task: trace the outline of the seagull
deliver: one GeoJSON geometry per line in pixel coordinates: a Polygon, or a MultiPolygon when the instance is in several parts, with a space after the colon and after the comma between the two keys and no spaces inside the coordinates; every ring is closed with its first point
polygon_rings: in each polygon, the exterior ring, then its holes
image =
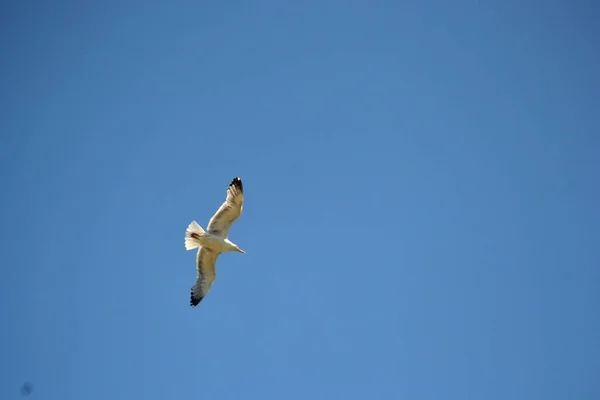
{"type": "Polygon", "coordinates": [[[215,264],[219,255],[224,252],[235,252],[246,253],[240,247],[228,239],[228,233],[232,223],[238,219],[242,212],[243,204],[243,186],[240,177],[235,177],[227,188],[226,199],[209,221],[206,232],[195,220],[191,222],[186,230],[185,239],[185,246],[186,250],[198,249],[196,260],[197,279],[195,284],[191,289],[190,307],[195,307],[204,299],[216,278],[215,264]]]}

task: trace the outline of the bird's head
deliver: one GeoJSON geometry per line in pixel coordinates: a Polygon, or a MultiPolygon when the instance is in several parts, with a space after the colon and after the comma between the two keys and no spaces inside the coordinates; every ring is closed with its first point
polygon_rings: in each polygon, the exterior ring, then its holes
{"type": "Polygon", "coordinates": [[[236,246],[235,248],[237,252],[239,252],[245,254],[245,251],[239,248],[239,246],[236,246]]]}

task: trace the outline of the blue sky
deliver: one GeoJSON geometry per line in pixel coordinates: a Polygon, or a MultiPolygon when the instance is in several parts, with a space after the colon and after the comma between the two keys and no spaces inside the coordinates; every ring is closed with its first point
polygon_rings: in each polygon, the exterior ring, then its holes
{"type": "Polygon", "coordinates": [[[592,2],[408,2],[319,1],[315,2],[4,1],[0,16],[1,84],[0,103],[1,249],[3,258],[0,399],[18,398],[23,381],[33,382],[32,399],[307,399],[597,399],[600,395],[599,299],[600,277],[599,147],[600,65],[596,36],[600,7],[592,2]],[[226,187],[234,176],[242,177],[245,189],[245,210],[229,235],[247,254],[223,254],[218,261],[218,279],[199,307],[189,308],[189,290],[195,279],[195,253],[184,251],[184,229],[195,218],[203,227],[224,198],[226,187]]]}

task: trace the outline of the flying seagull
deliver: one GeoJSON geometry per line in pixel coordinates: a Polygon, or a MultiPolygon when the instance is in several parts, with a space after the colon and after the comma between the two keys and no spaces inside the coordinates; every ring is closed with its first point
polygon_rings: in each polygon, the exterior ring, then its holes
{"type": "Polygon", "coordinates": [[[190,223],[185,233],[185,246],[186,250],[198,249],[196,260],[197,278],[195,285],[191,289],[190,307],[196,307],[207,294],[216,277],[215,265],[218,257],[222,252],[235,252],[246,253],[228,238],[228,232],[233,222],[238,219],[242,212],[243,204],[243,186],[240,177],[235,177],[228,187],[225,201],[209,221],[206,232],[195,220],[190,223]]]}

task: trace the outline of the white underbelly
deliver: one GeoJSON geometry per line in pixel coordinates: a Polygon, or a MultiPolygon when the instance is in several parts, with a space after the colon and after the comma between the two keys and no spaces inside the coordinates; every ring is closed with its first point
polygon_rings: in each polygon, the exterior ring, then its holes
{"type": "Polygon", "coordinates": [[[227,243],[223,238],[209,234],[204,234],[200,240],[203,247],[206,247],[214,251],[219,252],[223,252],[230,251],[234,247],[227,243]]]}

